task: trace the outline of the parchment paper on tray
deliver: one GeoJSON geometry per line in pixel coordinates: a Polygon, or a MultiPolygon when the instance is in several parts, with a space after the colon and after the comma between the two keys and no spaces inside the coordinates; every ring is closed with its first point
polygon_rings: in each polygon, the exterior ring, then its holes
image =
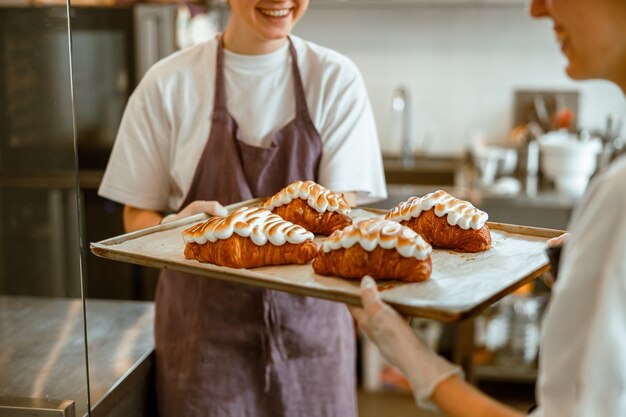
{"type": "MultiPolygon", "coordinates": [[[[433,270],[430,280],[420,283],[385,282],[380,285],[383,299],[404,314],[446,321],[456,321],[475,315],[487,306],[548,270],[549,264],[545,249],[546,240],[564,233],[557,230],[493,223],[488,223],[492,236],[492,248],[487,252],[466,254],[443,250],[433,250],[432,256],[433,270]]],[[[358,282],[314,274],[311,264],[263,267],[251,269],[236,269],[185,259],[183,255],[184,243],[181,232],[191,225],[206,220],[207,216],[202,214],[90,244],[92,252],[101,257],[158,268],[168,268],[224,280],[337,301],[360,306],[358,282]]],[[[372,209],[354,209],[352,217],[377,217],[383,215],[384,211],[372,209]]],[[[263,200],[255,199],[228,206],[230,210],[245,206],[256,206],[263,200]]],[[[317,237],[316,242],[321,243],[325,237],[317,237]]]]}

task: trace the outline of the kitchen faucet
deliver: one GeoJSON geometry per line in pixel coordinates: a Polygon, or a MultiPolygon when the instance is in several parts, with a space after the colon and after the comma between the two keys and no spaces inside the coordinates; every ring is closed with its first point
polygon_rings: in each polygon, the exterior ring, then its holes
{"type": "Polygon", "coordinates": [[[413,167],[415,163],[413,152],[410,141],[410,117],[409,94],[405,87],[399,87],[394,90],[392,102],[392,107],[394,115],[394,120],[400,120],[401,155],[401,159],[402,165],[406,168],[413,167]]]}

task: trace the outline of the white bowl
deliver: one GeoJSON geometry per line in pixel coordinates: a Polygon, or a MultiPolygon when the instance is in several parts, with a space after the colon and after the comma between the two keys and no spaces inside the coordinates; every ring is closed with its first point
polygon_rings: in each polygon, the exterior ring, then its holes
{"type": "Polygon", "coordinates": [[[481,180],[484,185],[491,185],[498,175],[510,175],[515,169],[517,165],[517,152],[513,149],[491,146],[475,147],[472,151],[474,160],[481,173],[481,180]]]}
{"type": "Polygon", "coordinates": [[[551,132],[541,137],[539,141],[541,153],[542,173],[554,182],[558,191],[575,198],[582,196],[588,184],[590,177],[595,173],[597,156],[601,150],[601,142],[597,139],[585,141],[578,140],[577,136],[564,132],[551,132]]]}

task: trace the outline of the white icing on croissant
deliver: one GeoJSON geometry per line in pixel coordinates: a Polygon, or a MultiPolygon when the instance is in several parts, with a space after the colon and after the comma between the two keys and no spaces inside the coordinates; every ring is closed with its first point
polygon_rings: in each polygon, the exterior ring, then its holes
{"type": "Polygon", "coordinates": [[[269,210],[288,204],[298,198],[306,200],[308,204],[318,212],[323,213],[327,211],[348,215],[351,209],[343,194],[333,192],[312,181],[296,181],[283,189],[264,203],[263,207],[269,210]]]}
{"type": "Polygon", "coordinates": [[[470,228],[478,230],[482,228],[488,219],[488,214],[476,208],[469,202],[457,199],[443,190],[439,190],[421,197],[412,197],[407,200],[388,212],[384,218],[399,222],[403,220],[405,221],[417,217],[424,211],[430,210],[434,207],[435,214],[439,217],[446,215],[448,224],[454,226],[456,225],[465,230],[470,228]]]}
{"type": "Polygon", "coordinates": [[[412,257],[421,260],[425,259],[432,251],[431,246],[422,239],[422,237],[411,229],[396,222],[377,218],[355,220],[355,223],[340,230],[334,232],[323,242],[323,251],[328,252],[342,248],[347,249],[358,243],[366,251],[371,252],[378,246],[384,249],[396,249],[401,256],[409,258],[412,257]]]}
{"type": "Polygon", "coordinates": [[[233,233],[243,237],[249,237],[257,246],[263,246],[269,241],[272,245],[280,246],[286,243],[299,244],[307,240],[314,240],[314,235],[302,227],[284,220],[279,216],[261,208],[251,208],[243,207],[232,212],[226,217],[213,217],[204,222],[185,230],[183,236],[185,242],[203,244],[208,241],[214,242],[220,239],[229,239],[233,233]]]}

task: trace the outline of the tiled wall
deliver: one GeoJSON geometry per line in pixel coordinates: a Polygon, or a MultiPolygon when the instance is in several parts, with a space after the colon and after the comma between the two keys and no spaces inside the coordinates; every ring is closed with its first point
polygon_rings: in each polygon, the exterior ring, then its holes
{"type": "Polygon", "coordinates": [[[534,21],[529,18],[523,5],[513,6],[466,6],[354,7],[332,7],[312,6],[294,32],[304,38],[339,51],[350,57],[361,69],[371,97],[383,149],[387,153],[399,152],[400,147],[395,120],[391,111],[392,92],[401,84],[409,89],[412,101],[412,138],[415,147],[437,154],[461,154],[474,135],[481,134],[493,143],[505,143],[512,123],[514,89],[576,89],[581,92],[580,125],[586,128],[602,128],[609,113],[626,118],[626,101],[618,88],[606,82],[596,81],[577,83],[570,81],[563,72],[564,63],[548,21],[534,21]]]}

